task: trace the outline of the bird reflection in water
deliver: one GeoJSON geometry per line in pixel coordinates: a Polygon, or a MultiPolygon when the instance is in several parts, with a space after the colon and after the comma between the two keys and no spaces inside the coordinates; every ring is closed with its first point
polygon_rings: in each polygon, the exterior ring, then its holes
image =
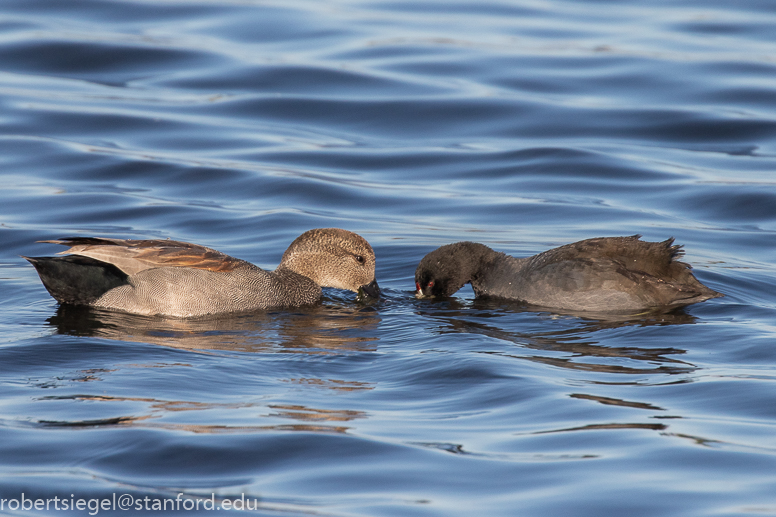
{"type": "Polygon", "coordinates": [[[418,312],[441,323],[435,331],[439,333],[464,333],[477,334],[502,343],[512,343],[514,347],[496,345],[488,351],[486,339],[479,353],[491,354],[513,359],[530,361],[570,370],[569,383],[576,388],[567,395],[572,399],[625,408],[623,415],[631,415],[627,411],[637,410],[640,417],[626,416],[626,421],[610,421],[611,415],[602,412],[607,421],[596,423],[518,433],[532,436],[563,432],[629,430],[647,430],[665,432],[668,427],[666,419],[682,417],[665,414],[666,409],[648,402],[626,400],[581,391],[603,389],[607,386],[676,384],[690,382],[697,367],[676,357],[686,353],[677,340],[667,347],[663,339],[658,347],[649,346],[655,338],[645,338],[643,333],[616,332],[631,327],[650,327],[694,324],[696,319],[682,308],[665,311],[648,311],[636,314],[597,314],[539,310],[534,307],[498,300],[478,299],[468,303],[451,301],[432,308],[418,304],[418,312]],[[557,328],[547,332],[547,319],[557,320],[557,328]],[[620,381],[611,381],[611,373],[624,375],[620,381]],[[662,421],[640,421],[645,417],[662,421]],[[634,346],[635,341],[648,346],[634,346]],[[540,330],[531,333],[532,326],[540,330]]]}
{"type": "Polygon", "coordinates": [[[347,351],[376,351],[378,338],[374,332],[381,319],[372,307],[328,307],[316,306],[285,311],[233,314],[216,317],[182,319],[142,316],[115,311],[68,305],[60,305],[56,314],[46,321],[60,334],[104,338],[115,340],[148,343],[181,349],[200,351],[216,350],[246,352],[287,352],[314,354],[336,353],[347,351]]]}
{"type": "Polygon", "coordinates": [[[612,346],[611,338],[603,345],[598,332],[634,326],[642,327],[692,324],[696,319],[682,308],[665,311],[649,311],[637,314],[549,312],[511,302],[478,299],[470,303],[445,302],[443,308],[418,304],[418,313],[444,324],[435,331],[441,334],[448,333],[466,333],[477,334],[518,345],[514,354],[507,354],[503,350],[481,353],[490,353],[543,363],[563,368],[593,372],[631,374],[686,374],[695,370],[695,366],[670,356],[683,355],[685,351],[677,346],[665,347],[612,346]],[[551,318],[558,320],[558,330],[546,331],[546,323],[541,325],[542,331],[538,332],[508,330],[503,327],[515,327],[514,318],[525,317],[525,323],[537,317],[544,319],[551,318]],[[544,352],[540,354],[527,354],[519,352],[525,349],[544,352]],[[621,359],[627,359],[635,362],[633,366],[623,365],[621,359]],[[603,361],[610,358],[618,361],[612,362],[603,361]]]}
{"type": "MultiPolygon", "coordinates": [[[[377,350],[378,338],[375,331],[380,321],[378,313],[372,307],[330,306],[317,306],[286,311],[238,314],[214,318],[180,319],[140,316],[114,311],[66,305],[61,305],[48,322],[59,334],[103,338],[125,342],[140,342],[206,354],[233,353],[265,354],[287,353],[312,355],[373,352],[377,350]]],[[[153,398],[79,394],[69,398],[80,401],[98,402],[123,408],[125,403],[131,405],[133,414],[94,419],[72,420],[39,420],[38,425],[45,427],[90,428],[105,426],[125,426],[172,429],[197,433],[238,433],[280,430],[334,433],[345,433],[349,428],[343,423],[368,416],[363,411],[345,409],[317,408],[299,405],[267,404],[259,402],[237,406],[229,404],[195,401],[160,400],[153,398]],[[165,421],[171,414],[183,411],[198,411],[201,416],[212,410],[217,411],[226,408],[250,410],[249,422],[257,416],[275,421],[282,419],[293,422],[264,425],[231,425],[204,423],[210,417],[197,416],[194,423],[165,421]],[[146,409],[138,412],[138,402],[146,409]]],[[[375,389],[373,383],[349,380],[308,377],[277,378],[276,381],[338,392],[375,389]]],[[[125,365],[122,367],[186,367],[185,361],[172,364],[125,365]]],[[[121,370],[121,365],[111,370],[99,370],[105,374],[121,370]]]]}

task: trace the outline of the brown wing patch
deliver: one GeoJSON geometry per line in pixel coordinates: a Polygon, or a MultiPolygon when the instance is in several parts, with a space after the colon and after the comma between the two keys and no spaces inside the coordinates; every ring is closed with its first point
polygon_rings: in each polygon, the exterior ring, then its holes
{"type": "Polygon", "coordinates": [[[113,264],[129,274],[135,274],[143,270],[160,267],[185,267],[218,272],[229,272],[238,267],[243,261],[210,248],[195,244],[171,240],[142,240],[77,237],[57,240],[39,241],[70,246],[63,254],[82,255],[113,264]]]}
{"type": "Polygon", "coordinates": [[[157,244],[139,247],[135,259],[151,264],[157,264],[157,267],[186,267],[217,272],[228,272],[234,270],[242,261],[218,251],[199,245],[174,241],[161,241],[161,245],[157,244]],[[175,244],[171,246],[167,243],[175,244]]]}

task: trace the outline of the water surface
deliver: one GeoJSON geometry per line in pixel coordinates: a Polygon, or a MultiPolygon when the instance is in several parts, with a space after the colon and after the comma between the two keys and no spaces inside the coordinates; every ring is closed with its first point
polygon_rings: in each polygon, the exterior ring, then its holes
{"type": "MultiPolygon", "coordinates": [[[[223,502],[244,498],[256,515],[669,515],[776,514],[776,266],[776,106],[775,11],[769,1],[521,2],[109,0],[6,0],[0,7],[0,493],[7,500],[66,498],[223,502]],[[21,255],[46,255],[60,250],[36,240],[79,235],[195,241],[273,270],[291,240],[309,228],[334,226],[356,231],[377,251],[377,278],[386,296],[376,304],[359,304],[352,294],[328,289],[320,306],[184,322],[57,306],[21,255]],[[700,280],[727,296],[668,313],[609,317],[549,313],[498,301],[476,300],[468,287],[449,300],[433,302],[412,297],[414,266],[438,245],[469,239],[521,257],[583,238],[638,234],[651,241],[675,237],[700,280]]],[[[98,513],[123,513],[115,505],[98,513]]]]}

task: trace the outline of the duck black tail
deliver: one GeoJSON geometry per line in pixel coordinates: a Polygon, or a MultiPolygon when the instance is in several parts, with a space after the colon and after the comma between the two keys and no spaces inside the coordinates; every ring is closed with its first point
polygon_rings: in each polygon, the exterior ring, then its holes
{"type": "Polygon", "coordinates": [[[59,302],[80,305],[90,305],[106,292],[114,288],[127,283],[127,275],[115,266],[101,261],[86,257],[70,255],[62,257],[23,257],[35,267],[44,285],[53,298],[59,302]]]}

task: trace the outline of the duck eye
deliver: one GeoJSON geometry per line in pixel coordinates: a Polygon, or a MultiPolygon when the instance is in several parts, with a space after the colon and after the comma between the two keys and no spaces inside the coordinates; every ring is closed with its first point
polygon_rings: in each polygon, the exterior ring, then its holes
{"type": "Polygon", "coordinates": [[[356,255],[355,257],[356,261],[360,263],[360,264],[364,264],[365,263],[365,259],[364,257],[360,255],[356,255]]]}

